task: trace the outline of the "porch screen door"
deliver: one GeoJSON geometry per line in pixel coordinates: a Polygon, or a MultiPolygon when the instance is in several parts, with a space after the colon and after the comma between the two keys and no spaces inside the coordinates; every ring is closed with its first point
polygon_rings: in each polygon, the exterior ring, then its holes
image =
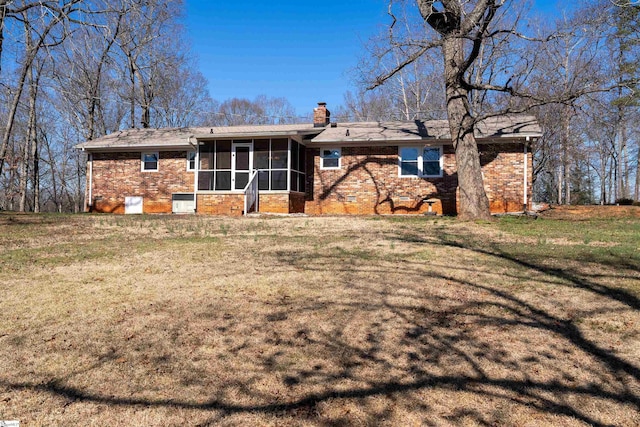
{"type": "Polygon", "coordinates": [[[233,151],[233,176],[232,181],[233,189],[238,190],[243,190],[248,183],[250,176],[251,168],[250,170],[251,160],[251,144],[234,144],[233,151]]]}

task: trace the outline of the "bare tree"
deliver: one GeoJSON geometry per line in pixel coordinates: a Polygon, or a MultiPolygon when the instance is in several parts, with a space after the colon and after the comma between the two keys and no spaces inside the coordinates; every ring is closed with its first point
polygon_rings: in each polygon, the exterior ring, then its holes
{"type": "Polygon", "coordinates": [[[213,114],[212,123],[217,126],[231,126],[253,124],[282,124],[295,122],[297,119],[294,115],[294,110],[290,103],[284,98],[271,98],[261,95],[252,100],[244,98],[233,98],[223,101],[213,114]]]}
{"type": "MultiPolygon", "coordinates": [[[[611,74],[618,84],[612,104],[616,111],[617,134],[616,141],[616,156],[618,160],[615,175],[617,180],[616,191],[616,198],[629,198],[632,193],[629,179],[630,175],[629,136],[632,121],[631,117],[637,109],[640,96],[638,92],[638,86],[635,81],[640,72],[638,64],[638,54],[640,54],[640,6],[636,4],[625,7],[619,7],[614,9],[612,26],[614,30],[609,37],[609,43],[613,61],[608,61],[611,65],[611,74]]],[[[637,197],[638,188],[633,194],[637,197]]],[[[638,165],[636,171],[636,181],[638,181],[637,175],[638,165]]]]}
{"type": "Polygon", "coordinates": [[[81,0],[64,0],[62,1],[41,1],[30,3],[23,3],[17,4],[15,9],[10,9],[4,5],[2,11],[4,17],[3,22],[9,17],[23,20],[28,32],[35,36],[32,42],[27,45],[22,62],[7,117],[0,148],[0,176],[4,165],[6,153],[15,122],[16,115],[24,88],[33,62],[41,50],[60,44],[66,36],[66,32],[56,34],[55,30],[62,27],[66,20],[76,11],[81,0]]]}
{"type": "Polygon", "coordinates": [[[447,111],[452,139],[456,154],[460,195],[460,206],[459,217],[465,219],[490,219],[489,203],[483,184],[479,153],[474,134],[474,128],[478,117],[472,110],[470,99],[473,90],[501,89],[508,91],[510,86],[506,84],[502,87],[469,81],[469,72],[480,55],[485,42],[506,32],[513,32],[513,28],[503,29],[492,29],[491,25],[500,7],[504,5],[504,1],[486,0],[469,1],[457,0],[417,0],[417,6],[425,25],[424,30],[431,29],[436,37],[426,36],[420,40],[401,43],[392,40],[392,48],[382,53],[381,57],[399,48],[405,54],[403,60],[388,71],[378,75],[371,88],[379,86],[426,53],[436,48],[440,49],[444,68],[444,81],[447,111]]]}
{"type": "Polygon", "coordinates": [[[211,114],[217,107],[211,98],[207,88],[208,82],[194,66],[184,59],[179,62],[166,63],[160,68],[160,72],[165,78],[158,82],[154,106],[150,109],[153,113],[151,123],[153,127],[175,127],[204,126],[208,124],[211,114]]]}
{"type": "MultiPolygon", "coordinates": [[[[544,139],[534,146],[548,151],[534,153],[536,159],[543,161],[544,167],[534,166],[534,174],[555,188],[556,201],[570,203],[574,195],[595,187],[589,174],[588,157],[581,151],[586,146],[578,139],[585,135],[573,126],[579,115],[583,97],[615,91],[626,93],[637,84],[637,73],[628,73],[617,79],[610,77],[616,74],[602,67],[613,56],[604,42],[609,37],[617,37],[614,24],[610,18],[620,12],[613,3],[600,0],[588,1],[571,16],[558,20],[557,24],[547,29],[528,26],[526,36],[521,30],[525,10],[522,3],[508,0],[418,0],[414,2],[391,0],[389,10],[392,21],[385,42],[376,41],[372,49],[372,60],[360,69],[374,70],[366,76],[369,90],[377,90],[383,85],[394,84],[408,68],[435,50],[440,53],[448,119],[457,159],[460,194],[460,217],[465,218],[485,218],[489,216],[488,203],[483,186],[477,146],[473,132],[476,122],[493,115],[532,111],[555,111],[559,120],[547,121],[558,129],[545,129],[545,136],[557,138],[557,147],[544,139]],[[402,21],[411,15],[402,13],[410,4],[421,19],[409,25],[402,21]],[[583,173],[587,186],[576,178],[583,173]]],[[[623,166],[624,171],[614,172],[629,181],[629,167],[623,166]]],[[[615,156],[629,164],[624,151],[615,156]]],[[[589,197],[579,196],[585,202],[589,197]]]]}
{"type": "Polygon", "coordinates": [[[78,142],[93,139],[127,126],[184,126],[202,123],[215,106],[208,94],[206,80],[196,71],[179,25],[182,8],[182,1],[156,0],[64,0],[60,1],[24,0],[0,1],[0,63],[10,65],[0,69],[0,119],[4,123],[0,148],[0,181],[4,195],[0,201],[2,208],[19,209],[79,210],[82,205],[85,160],[73,147],[78,142]],[[19,36],[5,39],[5,33],[19,36]]]}

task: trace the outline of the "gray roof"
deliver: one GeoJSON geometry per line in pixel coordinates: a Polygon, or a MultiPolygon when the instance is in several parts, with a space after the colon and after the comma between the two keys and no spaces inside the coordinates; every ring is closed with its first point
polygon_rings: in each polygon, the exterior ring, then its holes
{"type": "MultiPolygon", "coordinates": [[[[340,123],[333,127],[318,128],[310,124],[278,125],[248,125],[244,126],[152,129],[133,129],[116,132],[94,140],[78,144],[75,148],[90,150],[130,150],[150,148],[165,149],[179,148],[184,149],[190,147],[195,141],[219,138],[246,138],[292,136],[312,136],[311,143],[319,145],[333,143],[350,144],[379,144],[451,139],[447,120],[416,121],[340,123]]],[[[484,139],[535,137],[541,136],[541,130],[534,116],[518,115],[491,117],[477,124],[475,134],[477,138],[484,139]]]]}
{"type": "Polygon", "coordinates": [[[76,145],[78,149],[94,150],[105,149],[111,150],[122,149],[153,148],[162,148],[166,149],[177,148],[188,148],[198,140],[221,138],[242,138],[305,135],[316,135],[324,128],[314,128],[313,124],[296,124],[294,125],[246,125],[242,126],[210,127],[169,128],[155,129],[131,129],[120,131],[89,141],[76,145]]]}
{"type": "Polygon", "coordinates": [[[265,125],[249,125],[207,128],[205,133],[195,134],[196,138],[201,139],[227,137],[234,138],[242,137],[277,136],[282,135],[287,136],[317,134],[321,132],[324,128],[317,128],[311,123],[306,124],[265,125]]]}
{"type": "Polygon", "coordinates": [[[105,136],[76,145],[77,149],[127,149],[164,147],[168,148],[183,147],[190,147],[188,138],[196,133],[204,133],[209,131],[209,129],[201,128],[165,128],[163,129],[131,129],[115,132],[105,136]]]}
{"type": "MultiPolygon", "coordinates": [[[[434,120],[424,121],[416,120],[414,121],[375,122],[341,123],[334,127],[328,128],[311,141],[315,143],[334,143],[339,142],[343,143],[382,142],[408,142],[428,140],[451,140],[449,125],[447,120],[434,120]]],[[[541,129],[534,116],[514,115],[488,118],[477,124],[475,131],[475,136],[480,139],[485,138],[489,139],[500,138],[537,137],[541,136],[541,129]]]]}

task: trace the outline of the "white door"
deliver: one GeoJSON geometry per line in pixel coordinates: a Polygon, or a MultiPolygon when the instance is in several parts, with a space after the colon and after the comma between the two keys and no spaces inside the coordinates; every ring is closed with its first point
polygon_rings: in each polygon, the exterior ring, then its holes
{"type": "Polygon", "coordinates": [[[143,196],[126,196],[125,199],[125,214],[143,214],[143,196]]]}
{"type": "Polygon", "coordinates": [[[251,144],[247,143],[233,144],[232,161],[232,190],[243,190],[246,186],[248,184],[251,172],[252,156],[251,144]]]}

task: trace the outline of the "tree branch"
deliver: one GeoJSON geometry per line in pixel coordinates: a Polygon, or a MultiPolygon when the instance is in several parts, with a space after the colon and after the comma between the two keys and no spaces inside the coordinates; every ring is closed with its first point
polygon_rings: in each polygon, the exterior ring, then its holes
{"type": "Polygon", "coordinates": [[[376,77],[373,83],[366,87],[367,90],[371,90],[376,88],[380,86],[389,79],[395,75],[407,66],[414,62],[429,50],[441,46],[441,41],[435,41],[426,44],[422,44],[418,50],[406,57],[403,61],[399,63],[389,71],[383,74],[376,77]]]}

